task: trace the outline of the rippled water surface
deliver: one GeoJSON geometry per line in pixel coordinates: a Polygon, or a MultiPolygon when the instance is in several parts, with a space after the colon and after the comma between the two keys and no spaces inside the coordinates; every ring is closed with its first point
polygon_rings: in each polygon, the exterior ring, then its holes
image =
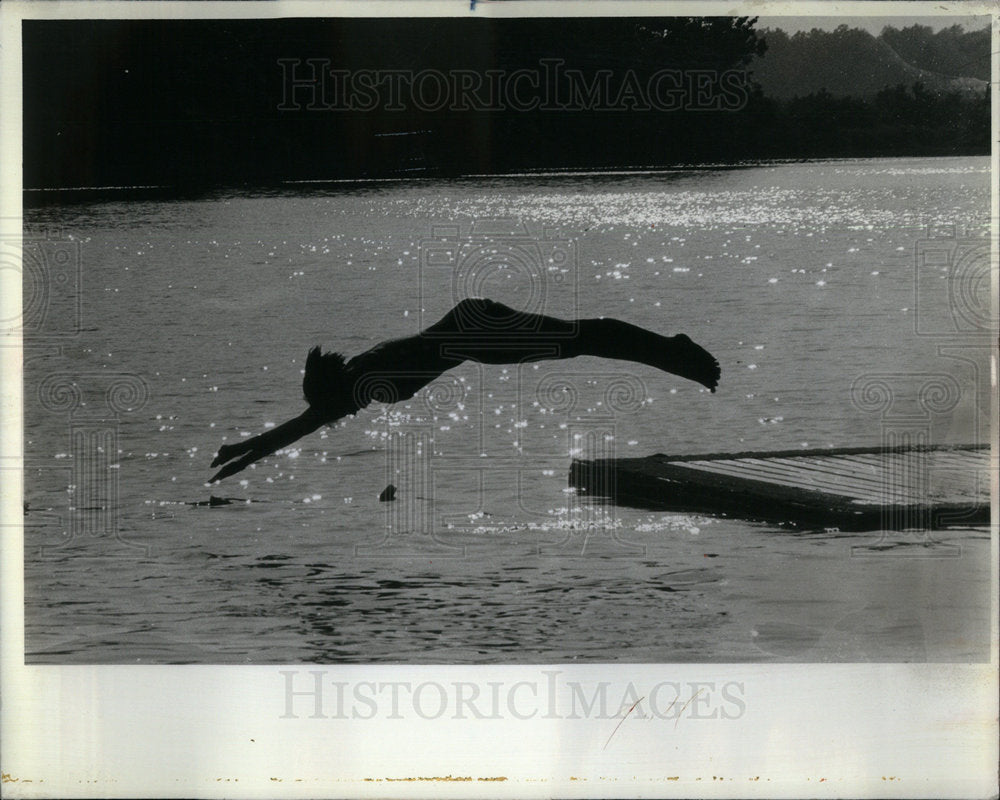
{"type": "Polygon", "coordinates": [[[566,490],[573,456],[676,454],[880,444],[886,415],[852,402],[851,385],[866,375],[889,375],[895,409],[919,408],[920,374],[951,374],[963,389],[955,406],[925,418],[933,442],[987,441],[986,355],[973,328],[983,286],[974,273],[925,255],[943,236],[945,251],[971,253],[985,241],[990,207],[987,158],[812,163],[635,175],[584,175],[355,185],[173,202],[102,202],[27,211],[26,233],[80,248],[79,294],[54,288],[44,301],[59,336],[28,342],[25,357],[26,471],[25,570],[27,660],[37,663],[232,662],[424,662],[981,660],[989,656],[989,535],[986,529],[890,533],[802,532],[738,520],[595,506],[566,490]],[[211,489],[204,485],[216,447],[279,423],[302,410],[301,371],[307,347],[318,343],[351,356],[387,337],[410,335],[470,294],[560,316],[614,316],[667,334],[683,331],[717,355],[724,371],[718,394],[640,365],[587,358],[504,367],[466,364],[405,403],[372,406],[211,489]],[[511,234],[484,247],[475,236],[487,229],[511,234]],[[389,480],[400,488],[395,504],[377,501],[389,480]]]}

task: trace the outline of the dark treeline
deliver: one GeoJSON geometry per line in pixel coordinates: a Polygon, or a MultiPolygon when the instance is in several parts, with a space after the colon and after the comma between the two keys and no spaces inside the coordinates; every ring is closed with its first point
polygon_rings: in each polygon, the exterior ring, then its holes
{"type": "Polygon", "coordinates": [[[24,23],[24,183],[27,188],[140,185],[200,188],[223,185],[265,185],[283,181],[416,175],[429,176],[567,168],[616,168],[787,157],[969,153],[989,152],[989,103],[984,93],[930,91],[918,82],[853,99],[818,91],[799,98],[772,98],[751,80],[768,58],[769,42],[748,18],[645,18],[641,19],[419,20],[40,21],[24,23]]]}
{"type": "Polygon", "coordinates": [[[779,158],[868,157],[918,155],[965,155],[988,154],[990,150],[990,97],[987,89],[978,95],[956,92],[942,94],[930,92],[919,82],[911,86],[901,85],[884,89],[871,98],[835,96],[825,90],[786,100],[773,100],[763,97],[756,98],[760,116],[757,132],[771,138],[758,140],[757,151],[761,156],[779,158]]]}

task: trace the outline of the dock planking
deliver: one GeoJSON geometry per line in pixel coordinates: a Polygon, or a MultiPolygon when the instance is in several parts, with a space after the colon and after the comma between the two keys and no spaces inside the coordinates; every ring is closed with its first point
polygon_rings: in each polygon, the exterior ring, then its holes
{"type": "Polygon", "coordinates": [[[609,498],[618,504],[651,509],[684,511],[772,522],[801,527],[835,527],[843,530],[930,529],[990,522],[990,451],[988,445],[920,446],[881,448],[851,448],[673,456],[659,454],[643,458],[572,461],[569,484],[583,494],[609,498]]]}

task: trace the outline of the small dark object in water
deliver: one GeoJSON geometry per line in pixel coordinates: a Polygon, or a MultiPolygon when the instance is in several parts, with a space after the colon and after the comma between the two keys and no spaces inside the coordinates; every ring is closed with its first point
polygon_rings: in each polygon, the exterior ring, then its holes
{"type": "Polygon", "coordinates": [[[394,501],[395,499],[396,488],[393,484],[389,484],[381,493],[379,496],[379,501],[382,502],[394,501]]]}
{"type": "Polygon", "coordinates": [[[197,501],[189,503],[189,505],[196,506],[202,506],[215,507],[229,505],[235,502],[247,502],[239,498],[228,498],[211,495],[208,501],[197,501]]]}

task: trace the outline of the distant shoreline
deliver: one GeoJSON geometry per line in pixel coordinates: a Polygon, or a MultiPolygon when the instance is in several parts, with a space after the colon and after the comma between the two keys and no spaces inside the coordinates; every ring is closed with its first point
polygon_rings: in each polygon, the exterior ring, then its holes
{"type": "Polygon", "coordinates": [[[286,193],[296,189],[321,190],[325,187],[346,187],[376,184],[426,183],[471,180],[515,180],[519,179],[648,176],[666,175],[689,172],[732,170],[795,164],[849,163],[874,160],[887,163],[897,161],[967,158],[990,158],[983,154],[948,154],[944,155],[921,155],[809,158],[757,159],[728,162],[695,163],[657,166],[631,165],[618,168],[553,168],[538,170],[522,170],[506,173],[472,173],[456,175],[441,175],[429,171],[424,175],[410,174],[370,177],[351,177],[290,180],[269,183],[223,184],[196,186],[146,184],[130,186],[42,187],[26,187],[21,191],[25,208],[113,199],[141,200],[200,199],[214,195],[286,193]]]}

